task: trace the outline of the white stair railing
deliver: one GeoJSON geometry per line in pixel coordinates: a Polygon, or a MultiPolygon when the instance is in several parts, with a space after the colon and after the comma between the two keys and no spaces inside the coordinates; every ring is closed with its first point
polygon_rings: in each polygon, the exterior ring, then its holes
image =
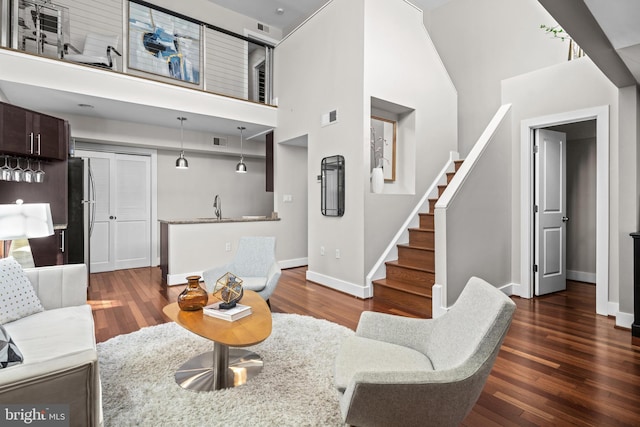
{"type": "Polygon", "coordinates": [[[510,155],[511,151],[511,132],[510,122],[507,118],[511,108],[511,103],[500,107],[436,203],[434,212],[436,284],[432,287],[432,314],[434,318],[446,312],[449,304],[454,302],[471,274],[479,276],[499,287],[509,273],[510,251],[511,197],[510,155]]]}

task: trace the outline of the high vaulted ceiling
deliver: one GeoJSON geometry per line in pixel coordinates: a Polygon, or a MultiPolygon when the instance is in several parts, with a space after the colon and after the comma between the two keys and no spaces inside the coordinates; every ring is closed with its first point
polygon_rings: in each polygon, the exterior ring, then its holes
{"type": "MultiPolygon", "coordinates": [[[[327,2],[329,0],[259,0],[249,1],[227,0],[208,0],[223,7],[253,18],[263,23],[282,29],[284,36],[290,32],[327,2]]],[[[436,7],[448,1],[449,0],[412,0],[411,2],[423,10],[428,10],[436,7]]]]}
{"type": "MultiPolygon", "coordinates": [[[[589,56],[616,86],[623,87],[640,83],[640,0],[538,0],[571,36],[576,40],[589,56]]],[[[173,111],[160,111],[156,107],[112,101],[105,99],[96,100],[76,93],[67,92],[61,93],[24,84],[20,85],[0,79],[0,88],[13,103],[37,110],[44,108],[45,99],[47,111],[86,115],[121,120],[124,114],[128,118],[135,117],[138,122],[149,120],[149,124],[156,124],[152,120],[158,121],[159,125],[180,127],[173,111]],[[96,108],[92,111],[78,112],[78,104],[99,104],[101,108],[96,108]]],[[[323,5],[328,0],[253,0],[249,1],[227,0],[209,0],[231,10],[247,15],[265,24],[282,28],[284,35],[291,31],[323,5]],[[281,7],[282,13],[277,12],[281,7]]],[[[192,129],[226,135],[231,134],[237,127],[237,121],[227,120],[213,120],[208,116],[193,116],[189,124],[192,129]]],[[[413,0],[412,3],[426,11],[437,7],[451,0],[413,0]]],[[[254,134],[263,131],[265,126],[255,126],[254,134]]]]}
{"type": "Polygon", "coordinates": [[[544,7],[584,50],[585,52],[612,82],[618,87],[624,87],[640,83],[640,0],[538,0],[544,7]]]}

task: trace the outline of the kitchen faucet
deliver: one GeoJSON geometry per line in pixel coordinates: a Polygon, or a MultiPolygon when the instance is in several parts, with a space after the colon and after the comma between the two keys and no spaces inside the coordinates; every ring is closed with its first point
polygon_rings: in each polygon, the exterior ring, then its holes
{"type": "Polygon", "coordinates": [[[216,194],[215,196],[213,205],[216,218],[219,220],[222,218],[221,204],[221,200],[219,196],[219,195],[216,194]]]}

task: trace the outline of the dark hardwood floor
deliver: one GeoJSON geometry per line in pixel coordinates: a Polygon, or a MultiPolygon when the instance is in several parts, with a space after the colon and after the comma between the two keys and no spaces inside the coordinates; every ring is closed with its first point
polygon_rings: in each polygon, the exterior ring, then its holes
{"type": "MultiPolygon", "coordinates": [[[[463,426],[640,426],[640,340],[632,339],[630,331],[616,328],[614,319],[595,315],[595,286],[578,282],[568,282],[568,291],[530,300],[513,297],[518,308],[493,370],[477,403],[463,426]]],[[[174,301],[185,286],[166,287],[161,281],[159,268],[141,268],[91,275],[89,298],[94,314],[98,342],[145,327],[167,322],[161,308],[168,303],[174,301]]],[[[368,310],[407,315],[385,304],[359,299],[304,280],[306,268],[284,270],[278,287],[270,300],[273,312],[297,313],[327,319],[355,330],[361,311],[368,310]]]]}

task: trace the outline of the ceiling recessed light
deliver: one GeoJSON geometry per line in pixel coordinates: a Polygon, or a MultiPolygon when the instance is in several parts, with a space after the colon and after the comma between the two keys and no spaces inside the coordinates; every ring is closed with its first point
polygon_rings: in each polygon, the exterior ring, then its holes
{"type": "Polygon", "coordinates": [[[277,8],[276,10],[276,14],[281,15],[283,15],[285,11],[284,10],[283,8],[277,8]]]}
{"type": "Polygon", "coordinates": [[[90,104],[87,104],[81,103],[77,105],[82,108],[87,108],[91,109],[95,107],[94,106],[90,104]]]}

